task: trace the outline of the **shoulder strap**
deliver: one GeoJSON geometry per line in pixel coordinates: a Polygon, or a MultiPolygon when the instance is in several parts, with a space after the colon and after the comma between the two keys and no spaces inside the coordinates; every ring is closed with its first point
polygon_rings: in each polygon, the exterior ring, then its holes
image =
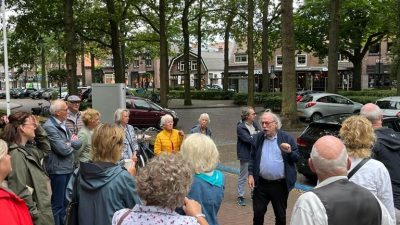
{"type": "Polygon", "coordinates": [[[131,211],[129,208],[121,217],[118,222],[117,225],[121,225],[122,223],[129,214],[131,211]]]}
{"type": "Polygon", "coordinates": [[[73,188],[72,194],[72,198],[71,202],[75,202],[78,201],[78,193],[79,179],[80,173],[79,169],[78,169],[74,183],[73,188]]]}
{"type": "Polygon", "coordinates": [[[351,172],[350,170],[350,173],[348,175],[348,179],[350,179],[363,165],[371,158],[365,158],[355,167],[354,168],[351,172]]]}

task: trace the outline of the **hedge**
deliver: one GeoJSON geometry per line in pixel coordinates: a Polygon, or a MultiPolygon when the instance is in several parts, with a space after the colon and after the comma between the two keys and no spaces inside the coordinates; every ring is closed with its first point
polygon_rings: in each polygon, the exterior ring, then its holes
{"type": "MultiPolygon", "coordinates": [[[[228,91],[197,91],[195,90],[190,92],[191,96],[192,99],[211,100],[228,100],[233,98],[235,94],[234,92],[228,91]]],[[[172,98],[177,99],[184,99],[184,91],[181,91],[171,90],[168,95],[172,98]]]]}

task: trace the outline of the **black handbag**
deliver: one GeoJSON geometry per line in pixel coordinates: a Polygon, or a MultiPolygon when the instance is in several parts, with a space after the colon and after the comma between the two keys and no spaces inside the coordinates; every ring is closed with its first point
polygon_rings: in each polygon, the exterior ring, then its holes
{"type": "Polygon", "coordinates": [[[79,214],[78,210],[79,206],[78,195],[79,175],[80,175],[78,170],[75,180],[72,193],[72,197],[71,201],[68,205],[67,207],[66,216],[65,225],[79,225],[79,214]]]}

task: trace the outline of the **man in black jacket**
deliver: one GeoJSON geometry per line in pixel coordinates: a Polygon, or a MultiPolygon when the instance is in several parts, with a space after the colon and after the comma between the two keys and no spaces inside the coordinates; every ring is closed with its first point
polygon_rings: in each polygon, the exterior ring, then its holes
{"type": "Polygon", "coordinates": [[[249,171],[248,183],[250,188],[254,189],[253,194],[253,210],[254,214],[253,221],[253,225],[260,225],[264,224],[264,216],[267,210],[267,205],[271,202],[274,210],[276,225],[286,225],[286,217],[287,201],[289,193],[295,184],[297,174],[295,164],[298,159],[298,149],[294,138],[289,134],[280,130],[281,126],[281,122],[278,116],[270,112],[264,112],[260,118],[260,123],[262,127],[263,131],[254,136],[255,143],[252,149],[250,162],[248,167],[249,171]]]}
{"type": "Polygon", "coordinates": [[[391,179],[393,193],[393,197],[396,213],[396,218],[397,224],[400,224],[400,134],[392,129],[391,128],[383,127],[382,124],[383,114],[381,109],[376,105],[372,103],[368,103],[361,108],[360,114],[364,116],[369,120],[370,120],[374,128],[377,139],[375,144],[373,148],[373,157],[377,160],[383,163],[386,167],[390,175],[391,179]]]}

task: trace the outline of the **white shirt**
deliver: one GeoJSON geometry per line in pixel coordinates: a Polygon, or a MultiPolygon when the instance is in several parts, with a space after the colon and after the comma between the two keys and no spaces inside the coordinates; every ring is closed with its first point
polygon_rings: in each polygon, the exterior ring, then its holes
{"type": "MultiPolygon", "coordinates": [[[[306,192],[300,196],[296,202],[292,212],[290,225],[328,225],[328,219],[325,208],[321,201],[315,193],[311,192],[306,192]]],[[[382,215],[382,220],[381,225],[395,225],[395,223],[382,203],[377,199],[381,207],[382,215]]],[[[318,184],[315,188],[324,186],[341,179],[347,179],[347,176],[335,176],[329,178],[318,184]]]]}
{"type": "MultiPolygon", "coordinates": [[[[390,176],[385,166],[380,162],[374,159],[371,159],[363,165],[349,180],[367,189],[377,197],[382,203],[385,206],[393,220],[396,220],[395,213],[395,209],[394,205],[393,198],[392,186],[390,176]]],[[[351,158],[352,163],[349,172],[363,160],[359,158],[351,158]]]]}

